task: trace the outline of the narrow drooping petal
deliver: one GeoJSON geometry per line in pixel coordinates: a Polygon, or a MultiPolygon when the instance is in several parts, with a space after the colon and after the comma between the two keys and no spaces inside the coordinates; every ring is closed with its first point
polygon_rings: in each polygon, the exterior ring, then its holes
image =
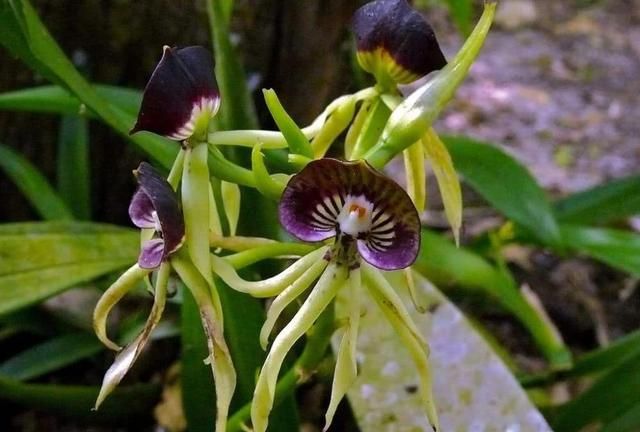
{"type": "Polygon", "coordinates": [[[170,267],[167,262],[159,271],[154,294],[154,304],[143,329],[133,342],[132,342],[117,355],[115,361],[105,374],[101,388],[95,404],[97,410],[104,400],[118,385],[132,366],[144,348],[151,335],[161,318],[165,306],[168,282],[170,271],[170,267]]]}
{"type": "Polygon", "coordinates": [[[336,294],[346,283],[348,274],[343,267],[339,267],[334,263],[330,263],[326,270],[322,275],[314,288],[296,314],[275,339],[261,370],[255,388],[251,409],[253,432],[264,432],[267,428],[269,415],[273,406],[277,380],[284,359],[295,343],[311,328],[313,324],[334,298],[336,294]]]}
{"type": "Polygon", "coordinates": [[[214,272],[227,284],[234,289],[240,292],[247,293],[255,297],[264,298],[278,295],[298,279],[315,263],[323,260],[323,256],[327,253],[328,247],[322,247],[302,257],[295,262],[280,273],[270,278],[258,281],[247,281],[241,278],[232,266],[225,260],[214,255],[211,256],[211,262],[214,272]]]}
{"type": "Polygon", "coordinates": [[[94,310],[93,317],[93,328],[99,340],[110,349],[117,351],[121,350],[120,346],[112,341],[107,335],[107,320],[112,309],[126,294],[135,288],[137,284],[149,274],[150,270],[143,268],[137,264],[134,264],[113,283],[104,293],[100,298],[94,310]]]}
{"type": "Polygon", "coordinates": [[[326,432],[330,426],[339,404],[356,379],[358,370],[357,365],[356,346],[358,338],[358,331],[360,323],[361,307],[361,274],[359,268],[349,273],[350,283],[343,288],[348,291],[345,296],[347,313],[345,317],[347,321],[340,345],[338,350],[330,401],[325,417],[325,425],[322,431],[326,432]]]}
{"type": "Polygon", "coordinates": [[[336,235],[347,235],[357,240],[357,247],[362,257],[376,267],[387,270],[403,268],[413,263],[418,253],[420,223],[417,211],[405,191],[393,181],[372,168],[365,162],[344,162],[329,158],[312,161],[298,174],[292,177],[282,196],[279,209],[280,221],[286,230],[303,241],[320,241],[336,235]]]}
{"type": "Polygon", "coordinates": [[[416,366],[420,383],[419,392],[425,412],[431,424],[433,432],[441,431],[432,390],[433,374],[429,360],[429,347],[410,316],[397,293],[381,273],[377,269],[364,265],[362,269],[363,273],[363,279],[375,301],[383,314],[393,327],[402,342],[408,350],[416,366]]]}
{"type": "Polygon", "coordinates": [[[220,98],[214,73],[214,61],[209,51],[199,45],[178,49],[165,46],[162,58],[156,67],[144,91],[142,104],[137,121],[131,132],[148,131],[177,140],[183,140],[189,137],[202,127],[206,130],[209,119],[215,115],[219,107],[220,98]]]}
{"type": "Polygon", "coordinates": [[[446,65],[446,60],[440,48],[433,29],[424,19],[421,14],[410,7],[406,0],[378,0],[366,4],[356,11],[353,18],[352,27],[356,36],[359,64],[367,71],[375,75],[378,81],[390,80],[396,83],[405,84],[410,82],[435,70],[440,69],[446,65]]]}
{"type": "Polygon", "coordinates": [[[149,164],[142,162],[139,167],[134,173],[139,184],[139,190],[135,193],[129,208],[129,215],[136,226],[143,228],[154,228],[162,237],[152,239],[144,244],[139,260],[140,266],[144,268],[156,268],[164,258],[179,248],[183,241],[185,230],[184,222],[177,195],[165,178],[149,164]]]}

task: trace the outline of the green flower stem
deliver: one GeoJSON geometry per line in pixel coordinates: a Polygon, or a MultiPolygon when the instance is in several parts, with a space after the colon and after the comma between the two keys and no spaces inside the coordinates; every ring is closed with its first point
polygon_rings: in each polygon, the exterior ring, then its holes
{"type": "Polygon", "coordinates": [[[209,239],[211,248],[219,248],[221,249],[235,252],[239,252],[263,246],[278,243],[274,240],[262,237],[229,236],[217,236],[212,234],[209,239]]]}
{"type": "Polygon", "coordinates": [[[338,136],[349,126],[355,112],[356,105],[355,100],[350,99],[343,105],[337,108],[326,121],[323,127],[310,144],[313,149],[313,156],[316,158],[320,158],[324,156],[338,136]]]}
{"type": "MultiPolygon", "coordinates": [[[[224,146],[229,145],[233,146],[252,147],[261,143],[263,149],[283,149],[289,147],[287,140],[282,132],[278,131],[252,130],[234,130],[230,131],[218,131],[209,133],[207,141],[211,150],[217,146],[224,146]]],[[[320,115],[308,126],[300,130],[307,140],[314,138],[322,131],[328,118],[338,111],[350,111],[350,106],[360,101],[367,101],[377,95],[377,90],[373,87],[369,87],[352,94],[340,96],[330,103],[320,115]]],[[[329,127],[333,131],[335,126],[329,127]]]]}
{"type": "Polygon", "coordinates": [[[313,149],[315,158],[319,158],[323,157],[333,143],[337,138],[347,127],[351,122],[354,116],[356,100],[353,97],[344,99],[344,102],[333,110],[331,114],[327,119],[320,131],[314,138],[311,144],[313,149]]]}
{"type": "Polygon", "coordinates": [[[417,209],[421,214],[425,209],[427,192],[426,187],[425,155],[421,142],[416,142],[402,152],[403,156],[406,176],[407,187],[407,191],[417,209]]]}
{"type": "Polygon", "coordinates": [[[308,139],[285,110],[281,104],[274,90],[270,89],[264,89],[263,93],[267,107],[278,127],[285,137],[291,153],[303,155],[310,158],[313,158],[313,151],[308,139]]]}
{"type": "Polygon", "coordinates": [[[185,152],[182,148],[178,153],[175,159],[172,167],[167,178],[168,183],[171,185],[174,190],[176,190],[180,180],[182,176],[184,165],[184,160],[185,152]]]}
{"type": "Polygon", "coordinates": [[[307,157],[299,154],[289,154],[288,159],[289,162],[299,170],[303,169],[306,165],[312,161],[313,159],[307,157]]]}
{"type": "Polygon", "coordinates": [[[360,101],[367,101],[377,96],[378,92],[375,87],[367,87],[353,94],[344,95],[337,98],[327,105],[321,114],[317,116],[311,124],[305,128],[303,130],[308,138],[313,138],[321,129],[325,123],[326,119],[338,108],[344,104],[347,100],[351,99],[356,103],[360,101]]]}
{"type": "Polygon", "coordinates": [[[483,13],[478,23],[464,45],[452,61],[431,80],[408,96],[392,113],[380,139],[374,147],[368,150],[364,157],[374,167],[380,169],[396,155],[406,148],[420,139],[438,116],[444,107],[453,96],[456,90],[467,75],[471,66],[480,52],[492,23],[496,7],[496,1],[486,2],[483,13]]]}
{"type": "Polygon", "coordinates": [[[251,157],[253,173],[255,177],[256,187],[262,194],[278,202],[286,185],[285,183],[281,183],[271,177],[264,163],[263,156],[261,152],[261,145],[259,144],[253,148],[251,157]]]}
{"type": "Polygon", "coordinates": [[[364,262],[362,268],[365,282],[373,298],[402,341],[412,357],[416,366],[420,383],[419,390],[426,414],[432,426],[434,431],[440,431],[439,423],[432,390],[433,376],[428,358],[428,347],[422,336],[412,320],[400,298],[379,270],[364,262]]]}
{"type": "Polygon", "coordinates": [[[184,168],[182,179],[182,199],[186,232],[186,246],[193,262],[207,282],[213,284],[210,266],[209,252],[210,206],[209,191],[210,184],[207,161],[208,153],[206,145],[201,143],[185,149],[184,168]]]}
{"type": "Polygon", "coordinates": [[[234,269],[238,270],[265,259],[270,258],[278,258],[289,259],[293,257],[298,257],[306,255],[314,251],[319,246],[299,243],[275,243],[273,244],[261,246],[231,255],[225,256],[224,259],[232,265],[234,269]]]}
{"type": "Polygon", "coordinates": [[[379,96],[371,103],[373,104],[362,126],[362,129],[355,143],[351,156],[352,159],[360,159],[369,149],[375,145],[383,131],[384,127],[392,112],[384,101],[379,96]]]}
{"type": "Polygon", "coordinates": [[[236,130],[232,131],[219,131],[210,133],[208,137],[208,143],[210,146],[225,145],[229,145],[247,147],[251,147],[260,144],[266,149],[279,149],[288,147],[287,141],[282,133],[277,131],[253,130],[236,130]]]}
{"type": "Polygon", "coordinates": [[[273,300],[268,310],[266,319],[260,331],[260,344],[263,350],[267,350],[268,340],[270,335],[281,313],[288,305],[305,291],[322,273],[329,263],[324,259],[315,262],[294,282],[290,285],[273,300]]]}
{"type": "Polygon", "coordinates": [[[97,337],[102,343],[112,350],[118,351],[122,348],[113,342],[108,338],[106,329],[108,316],[110,311],[126,294],[136,287],[137,283],[147,276],[153,270],[140,268],[137,263],[132,266],[115,281],[103,294],[96,305],[93,315],[93,327],[97,337]]]}
{"type": "Polygon", "coordinates": [[[255,188],[256,186],[255,179],[252,171],[246,169],[227,160],[221,152],[214,146],[210,146],[209,151],[209,158],[208,162],[212,174],[219,179],[240,185],[255,188]]]}
{"type": "MultiPolygon", "coordinates": [[[[332,335],[334,331],[334,313],[333,308],[328,307],[320,316],[313,327],[307,334],[307,341],[304,349],[292,367],[281,377],[276,386],[274,398],[274,406],[278,406],[280,402],[288,397],[294,391],[297,386],[306,382],[312,377],[315,370],[324,357],[329,346],[332,335]]],[[[248,403],[231,416],[227,424],[227,432],[243,432],[247,430],[245,423],[250,417],[251,413],[251,403],[248,403]]]]}
{"type": "Polygon", "coordinates": [[[220,181],[220,193],[222,200],[222,205],[227,221],[229,235],[235,236],[236,234],[238,223],[240,217],[241,203],[241,197],[242,199],[241,191],[238,185],[234,183],[224,181],[220,181]]]}
{"type": "Polygon", "coordinates": [[[256,385],[251,411],[252,424],[254,432],[264,432],[268,424],[268,418],[273,406],[276,385],[279,372],[286,355],[297,341],[309,330],[320,315],[329,305],[334,298],[339,289],[343,287],[347,280],[348,270],[344,267],[338,266],[334,263],[330,263],[303,304],[295,315],[274,340],[260,373],[256,385]]]}
{"type": "Polygon", "coordinates": [[[200,270],[184,255],[183,251],[179,251],[171,258],[171,264],[192,294],[198,306],[207,340],[209,355],[205,362],[210,365],[214,376],[216,395],[216,432],[224,432],[227,420],[229,408],[236,384],[236,374],[230,354],[224,338],[224,327],[221,302],[214,285],[203,278],[200,270]]]}
{"type": "Polygon", "coordinates": [[[315,262],[322,259],[328,249],[328,246],[324,246],[306,255],[298,260],[282,272],[270,278],[258,281],[247,281],[241,278],[230,264],[225,260],[214,255],[211,255],[211,264],[213,272],[217,274],[226,284],[237,291],[250,294],[255,297],[271,297],[277,295],[285,289],[299,277],[315,262]]]}
{"type": "Polygon", "coordinates": [[[346,160],[352,160],[352,156],[355,145],[365,122],[368,117],[368,114],[372,104],[370,100],[365,100],[360,106],[346,135],[344,145],[344,154],[346,160]]]}

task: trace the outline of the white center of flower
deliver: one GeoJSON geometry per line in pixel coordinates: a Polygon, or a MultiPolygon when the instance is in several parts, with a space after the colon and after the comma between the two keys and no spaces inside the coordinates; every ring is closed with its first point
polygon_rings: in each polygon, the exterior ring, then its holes
{"type": "Polygon", "coordinates": [[[162,232],[162,228],[156,211],[154,209],[151,214],[153,220],[154,226],[154,230],[157,232],[162,232]]]}
{"type": "Polygon", "coordinates": [[[348,195],[346,198],[345,203],[337,219],[341,232],[356,237],[361,233],[370,231],[372,223],[372,212],[373,204],[366,199],[363,195],[355,196],[348,195]]]}
{"type": "Polygon", "coordinates": [[[189,120],[184,125],[179,128],[177,132],[173,133],[170,138],[181,140],[187,139],[195,133],[199,129],[204,128],[206,130],[210,119],[214,117],[219,108],[220,102],[220,98],[214,98],[202,97],[193,105],[189,120]]]}

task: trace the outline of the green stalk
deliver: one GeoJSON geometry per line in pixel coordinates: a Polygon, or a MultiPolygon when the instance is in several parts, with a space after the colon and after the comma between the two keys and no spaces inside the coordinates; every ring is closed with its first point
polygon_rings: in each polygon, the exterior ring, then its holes
{"type": "Polygon", "coordinates": [[[353,150],[351,154],[351,159],[359,159],[371,149],[379,139],[383,132],[384,126],[392,113],[386,103],[379,96],[371,102],[373,105],[369,111],[367,116],[362,126],[362,129],[355,142],[353,150]]]}
{"type": "Polygon", "coordinates": [[[496,7],[496,1],[487,1],[483,13],[472,33],[454,59],[432,79],[409,96],[393,111],[379,141],[363,156],[371,165],[379,169],[385,165],[396,155],[406,148],[420,139],[435,120],[452,97],[459,86],[466,77],[471,66],[479,54],[492,23],[496,7]]]}
{"type": "MultiPolygon", "coordinates": [[[[334,311],[333,307],[328,307],[322,314],[308,333],[305,348],[292,367],[281,377],[276,386],[274,398],[274,408],[278,406],[283,400],[292,394],[296,387],[309,381],[320,363],[323,359],[330,343],[331,336],[334,331],[334,311]]],[[[227,432],[242,432],[246,430],[245,422],[250,418],[251,412],[251,403],[249,402],[231,416],[227,424],[227,432]]]]}
{"type": "Polygon", "coordinates": [[[212,279],[209,256],[209,174],[207,162],[208,150],[206,144],[198,144],[185,150],[184,165],[182,181],[182,199],[186,232],[186,245],[190,256],[194,264],[208,283],[212,286],[212,279]]]}
{"type": "Polygon", "coordinates": [[[248,250],[224,257],[236,270],[243,268],[260,261],[269,258],[282,257],[303,256],[314,251],[318,247],[315,245],[311,245],[299,243],[276,243],[268,245],[260,246],[248,250]]]}
{"type": "Polygon", "coordinates": [[[263,93],[266,104],[274,120],[286,139],[291,153],[299,154],[313,159],[313,151],[308,139],[303,132],[289,115],[281,104],[274,90],[272,89],[264,89],[263,93]]]}

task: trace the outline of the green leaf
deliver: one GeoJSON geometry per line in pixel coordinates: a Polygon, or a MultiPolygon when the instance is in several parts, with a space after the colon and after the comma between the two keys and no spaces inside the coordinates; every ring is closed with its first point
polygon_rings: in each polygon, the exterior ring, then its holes
{"type": "Polygon", "coordinates": [[[40,233],[36,231],[27,231],[23,234],[7,234],[0,232],[0,276],[15,274],[23,272],[68,265],[98,263],[109,261],[126,261],[131,263],[136,260],[139,248],[139,235],[133,230],[121,229],[117,231],[83,233],[72,230],[53,233],[40,233]]]}
{"type": "Polygon", "coordinates": [[[583,226],[561,225],[561,231],[565,244],[569,247],[577,251],[588,255],[621,270],[628,272],[636,277],[640,275],[640,235],[631,232],[613,229],[584,227],[583,226]]]}
{"type": "Polygon", "coordinates": [[[607,424],[602,428],[602,432],[636,432],[640,427],[640,403],[635,403],[633,407],[607,424]]]}
{"type": "Polygon", "coordinates": [[[607,223],[640,213],[640,176],[636,175],[616,180],[569,196],[556,202],[554,207],[556,216],[561,222],[578,224],[607,223]]]}
{"type": "MultiPolygon", "coordinates": [[[[43,64],[50,73],[46,76],[67,88],[92,110],[106,123],[120,133],[128,137],[129,131],[133,124],[133,118],[121,109],[111,105],[96,92],[92,85],[87,82],[70,61],[49,33],[28,0],[11,0],[11,8],[0,12],[0,19],[13,12],[13,18],[18,24],[27,48],[15,52],[22,59],[33,67],[28,58],[34,57],[43,64]]],[[[162,165],[166,168],[170,167],[177,151],[177,146],[167,146],[168,140],[149,134],[140,133],[129,137],[133,142],[156,159],[162,165]]]]}
{"type": "Polygon", "coordinates": [[[526,168],[502,150],[490,144],[463,137],[446,136],[442,137],[454,160],[454,164],[459,173],[463,175],[465,180],[490,203],[507,217],[526,229],[545,244],[559,247],[561,243],[561,238],[559,229],[550,205],[543,191],[526,168]]]}
{"type": "Polygon", "coordinates": [[[417,271],[438,285],[447,286],[454,284],[480,291],[499,302],[520,321],[532,336],[538,346],[555,368],[560,369],[566,368],[571,362],[571,354],[557,333],[556,329],[524,298],[514,280],[508,272],[495,267],[480,256],[469,250],[456,247],[453,243],[441,236],[424,229],[421,237],[422,245],[419,256],[413,267],[417,271]]]}
{"type": "Polygon", "coordinates": [[[14,9],[14,4],[10,1],[4,1],[0,3],[0,42],[13,56],[21,59],[32,69],[52,82],[58,82],[54,74],[50,71],[48,67],[39,60],[32,53],[23,32],[23,24],[19,16],[14,9]]]}
{"type": "Polygon", "coordinates": [[[570,376],[580,376],[604,370],[611,368],[618,363],[632,356],[636,357],[640,356],[640,330],[636,330],[613,342],[609,345],[597,350],[591,352],[579,358],[572,369],[568,371],[570,376]]]}
{"type": "Polygon", "coordinates": [[[229,24],[234,0],[206,0],[209,23],[215,57],[217,79],[220,89],[222,100],[221,109],[222,129],[255,129],[258,125],[254,103],[246,83],[246,76],[237,54],[231,42],[229,28],[229,24]]]}
{"type": "Polygon", "coordinates": [[[198,307],[190,291],[183,287],[182,291],[183,297],[181,312],[182,358],[181,380],[182,386],[182,399],[184,412],[190,432],[209,432],[214,430],[216,409],[215,386],[210,367],[203,362],[209,354],[200,314],[198,307]]]}
{"type": "MultiPolygon", "coordinates": [[[[502,431],[513,430],[547,432],[551,430],[543,417],[531,403],[509,370],[457,308],[421,276],[416,275],[416,286],[430,301],[431,313],[421,313],[410,307],[407,311],[430,347],[430,362],[434,377],[433,395],[440,413],[441,431],[502,431]]],[[[348,394],[351,405],[361,431],[368,432],[387,430],[431,430],[421,405],[417,384],[416,369],[405,347],[387,321],[381,318],[379,309],[365,296],[365,311],[361,318],[361,330],[358,345],[360,376],[348,394]]],[[[402,280],[403,272],[388,272],[386,276],[402,297],[405,304],[411,304],[402,280]]]]}
{"type": "Polygon", "coordinates": [[[136,260],[139,247],[139,239],[133,230],[115,229],[111,226],[70,222],[57,224],[41,223],[9,224],[0,227],[0,314],[5,314],[45,299],[66,289],[129,265],[136,260]]]}
{"type": "MultiPolygon", "coordinates": [[[[76,115],[84,115],[86,108],[73,94],[59,86],[48,85],[2,93],[0,95],[0,109],[7,110],[76,115]]],[[[122,111],[131,116],[137,115],[142,98],[142,93],[138,90],[108,85],[95,84],[94,88],[97,94],[113,105],[119,107],[122,111]]],[[[86,112],[87,115],[93,115],[93,112],[86,112]]]]}
{"type": "Polygon", "coordinates": [[[89,149],[89,136],[87,120],[78,116],[66,116],[62,118],[58,141],[57,167],[58,183],[58,190],[62,198],[72,210],[77,219],[90,220],[91,212],[89,149]]]}
{"type": "Polygon", "coordinates": [[[521,384],[526,387],[534,387],[565,379],[601,373],[609,370],[627,358],[640,356],[640,329],[614,341],[610,344],[606,346],[590,352],[582,356],[577,358],[572,368],[565,371],[558,371],[544,372],[539,374],[527,375],[520,377],[521,384]]]}
{"type": "Polygon", "coordinates": [[[112,260],[96,263],[86,263],[66,265],[0,276],[0,315],[5,314],[41,301],[76,285],[86,282],[124,267],[131,263],[131,260],[112,260]]]}
{"type": "Polygon", "coordinates": [[[135,420],[147,417],[157,402],[161,388],[156,384],[133,385],[117,389],[97,412],[91,409],[100,388],[89,386],[76,386],[37,384],[26,384],[0,376],[0,399],[8,400],[15,403],[61,416],[89,420],[96,422],[106,422],[122,424],[129,424],[135,420]]]}
{"type": "Polygon", "coordinates": [[[46,178],[27,160],[6,146],[0,145],[0,167],[5,173],[19,189],[43,219],[52,220],[69,219],[73,219],[73,215],[69,209],[51,186],[46,178]]]}
{"type": "Polygon", "coordinates": [[[103,347],[93,334],[84,332],[67,334],[51,339],[41,344],[34,346],[11,358],[0,365],[0,375],[19,381],[31,380],[79,360],[88,357],[101,351],[103,347]]]}
{"type": "MultiPolygon", "coordinates": [[[[101,223],[77,221],[53,221],[51,222],[24,222],[0,224],[0,235],[45,234],[87,234],[110,233],[119,233],[126,232],[128,229],[113,225],[101,223]]],[[[136,231],[132,230],[128,231],[132,233],[136,231]]]]}
{"type": "MultiPolygon", "coordinates": [[[[588,390],[558,410],[553,420],[554,430],[558,432],[578,431],[591,424],[606,424],[626,417],[625,423],[637,417],[637,412],[629,414],[631,409],[637,410],[638,400],[637,396],[640,392],[640,354],[627,358],[608,373],[595,382],[588,390]]],[[[620,428],[621,419],[617,430],[626,430],[630,431],[637,430],[637,428],[628,429],[620,428]]]]}

